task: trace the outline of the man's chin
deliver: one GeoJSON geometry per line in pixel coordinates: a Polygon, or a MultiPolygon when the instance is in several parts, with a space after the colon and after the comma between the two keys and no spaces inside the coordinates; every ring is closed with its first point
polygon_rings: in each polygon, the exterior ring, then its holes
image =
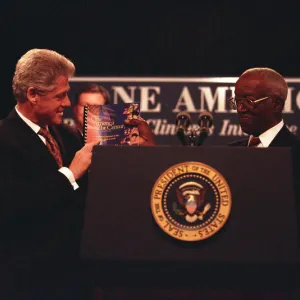
{"type": "Polygon", "coordinates": [[[253,130],[250,125],[251,124],[240,123],[241,128],[244,133],[251,135],[253,131],[253,130]]]}
{"type": "Polygon", "coordinates": [[[62,124],[63,120],[63,116],[57,115],[56,116],[52,121],[53,126],[54,125],[58,125],[62,124]]]}

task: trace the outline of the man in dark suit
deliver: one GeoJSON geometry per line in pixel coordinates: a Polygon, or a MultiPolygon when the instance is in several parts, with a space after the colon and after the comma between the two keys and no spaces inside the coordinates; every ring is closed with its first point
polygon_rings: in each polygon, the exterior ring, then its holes
{"type": "MultiPolygon", "coordinates": [[[[299,229],[300,227],[300,201],[297,200],[300,198],[300,191],[299,187],[300,179],[300,140],[292,133],[288,129],[285,125],[282,117],[282,113],[287,95],[288,91],[287,83],[279,73],[269,68],[253,68],[245,71],[238,79],[235,86],[235,97],[230,98],[231,108],[237,110],[241,127],[244,132],[250,135],[248,138],[233,142],[228,146],[261,147],[290,147],[292,152],[294,176],[294,181],[296,197],[296,208],[298,216],[299,229]]],[[[291,288],[286,291],[282,291],[278,293],[278,299],[299,299],[300,292],[297,287],[299,278],[294,277],[291,283],[291,288]]],[[[264,296],[270,298],[274,298],[274,292],[270,291],[266,292],[264,296]]]]}
{"type": "Polygon", "coordinates": [[[298,147],[299,141],[294,134],[292,134],[284,124],[282,117],[282,112],[288,92],[288,87],[283,77],[277,72],[268,68],[253,68],[245,71],[239,78],[235,86],[235,97],[230,99],[231,108],[237,110],[241,127],[244,132],[249,134],[249,138],[237,141],[228,145],[232,146],[268,147],[298,147]]]}
{"type": "Polygon", "coordinates": [[[248,138],[236,141],[229,144],[229,146],[266,147],[291,147],[293,158],[294,176],[296,189],[296,196],[300,198],[300,191],[298,187],[300,180],[300,140],[292,133],[288,129],[285,125],[282,117],[282,113],[287,95],[288,91],[288,87],[286,82],[282,76],[274,70],[269,68],[253,68],[245,71],[238,79],[235,86],[235,97],[230,99],[231,109],[237,109],[240,124],[242,129],[245,133],[249,134],[248,138]]]}
{"type": "Polygon", "coordinates": [[[1,167],[0,180],[0,229],[1,233],[0,258],[0,299],[78,299],[80,282],[77,278],[78,272],[78,256],[80,235],[86,189],[86,182],[83,178],[91,162],[93,143],[82,146],[80,135],[62,124],[63,110],[71,104],[68,97],[69,79],[74,74],[75,68],[71,61],[54,51],[43,49],[33,49],[24,54],[17,63],[13,81],[13,90],[17,104],[8,117],[0,122],[0,163],[1,167]]]}

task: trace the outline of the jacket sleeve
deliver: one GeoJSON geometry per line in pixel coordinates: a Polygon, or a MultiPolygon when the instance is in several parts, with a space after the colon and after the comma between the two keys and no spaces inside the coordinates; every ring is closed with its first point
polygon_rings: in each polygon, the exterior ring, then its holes
{"type": "Polygon", "coordinates": [[[57,170],[50,170],[41,174],[30,169],[30,165],[26,165],[15,150],[5,145],[0,145],[0,164],[1,168],[0,177],[0,214],[1,226],[10,223],[30,222],[37,218],[41,218],[48,214],[52,214],[59,209],[72,203],[74,200],[76,193],[67,178],[57,170]]]}

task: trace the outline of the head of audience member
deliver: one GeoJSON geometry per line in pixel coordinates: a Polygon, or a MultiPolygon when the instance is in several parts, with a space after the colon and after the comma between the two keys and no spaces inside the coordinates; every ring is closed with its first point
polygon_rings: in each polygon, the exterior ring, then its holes
{"type": "Polygon", "coordinates": [[[231,104],[232,108],[237,110],[241,127],[244,132],[251,135],[257,136],[279,123],[282,119],[282,110],[283,110],[288,91],[288,87],[286,82],[282,76],[274,70],[269,68],[251,68],[242,73],[235,85],[235,97],[231,98],[231,104]]]}
{"type": "Polygon", "coordinates": [[[74,100],[73,111],[76,125],[77,129],[81,132],[83,131],[84,109],[85,104],[86,105],[100,105],[109,104],[110,102],[110,96],[107,90],[103,87],[99,85],[95,84],[88,84],[81,88],[77,93],[74,100]]]}
{"type": "Polygon", "coordinates": [[[69,78],[73,76],[75,72],[75,66],[71,61],[62,55],[52,50],[44,49],[32,49],[25,53],[17,62],[12,84],[14,96],[17,101],[17,109],[28,119],[42,127],[62,123],[64,109],[71,105],[68,95],[69,87],[69,78]]]}

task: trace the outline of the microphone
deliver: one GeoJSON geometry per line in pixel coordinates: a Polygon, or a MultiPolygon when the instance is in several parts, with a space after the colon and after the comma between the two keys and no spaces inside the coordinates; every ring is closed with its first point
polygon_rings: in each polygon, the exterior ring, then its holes
{"type": "Polygon", "coordinates": [[[190,114],[186,111],[181,111],[183,112],[179,112],[176,117],[176,128],[177,136],[179,139],[182,145],[189,145],[189,141],[187,135],[186,137],[186,132],[188,128],[191,123],[191,119],[190,114]]]}
{"type": "Polygon", "coordinates": [[[212,125],[213,121],[213,117],[211,113],[207,111],[202,111],[199,116],[197,120],[197,124],[199,125],[200,133],[197,138],[196,145],[198,146],[202,145],[204,141],[208,135],[209,131],[209,129],[212,125]]]}

